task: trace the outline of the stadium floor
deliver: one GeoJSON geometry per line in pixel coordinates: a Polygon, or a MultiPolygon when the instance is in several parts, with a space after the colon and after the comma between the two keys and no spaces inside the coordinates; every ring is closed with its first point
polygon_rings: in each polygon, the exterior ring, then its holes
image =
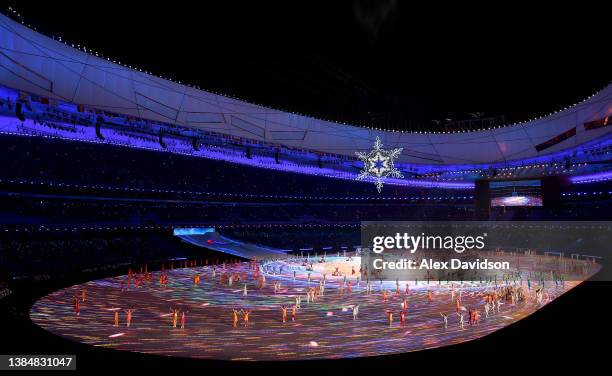
{"type": "MultiPolygon", "coordinates": [[[[170,277],[166,288],[159,287],[157,281],[161,272],[153,272],[153,281],[128,288],[126,276],[101,279],[56,291],[42,298],[32,307],[31,318],[34,323],[56,335],[89,345],[150,354],[221,360],[298,360],[350,358],[402,353],[457,344],[484,337],[525,318],[541,308],[531,296],[524,302],[502,304],[500,311],[485,318],[482,313],[483,295],[492,287],[477,283],[468,284],[463,288],[461,304],[465,307],[478,308],[482,316],[479,324],[461,328],[450,286],[425,285],[411,286],[407,297],[408,307],[405,326],[399,324],[399,314],[405,293],[391,293],[385,302],[377,286],[371,294],[367,294],[363,282],[351,291],[339,292],[340,281],[331,279],[325,292],[315,303],[306,303],[307,288],[319,285],[314,278],[309,284],[304,269],[297,273],[295,281],[289,270],[300,270],[300,263],[283,260],[265,264],[266,280],[263,289],[252,275],[252,263],[229,264],[223,274],[219,266],[212,278],[212,267],[185,268],[164,271],[170,277]],[[234,328],[232,321],[232,309],[251,310],[248,327],[241,321],[234,328]],[[221,274],[243,275],[243,281],[230,286],[219,281],[221,274]],[[181,330],[180,317],[176,329],[173,325],[173,309],[186,313],[185,327],[181,330]],[[295,321],[291,321],[291,306],[298,295],[304,296],[295,321]],[[80,299],[84,287],[87,299],[81,305],[78,317],[73,310],[74,295],[80,299]],[[133,309],[131,326],[127,327],[125,321],[126,309],[133,309]],[[281,321],[281,307],[284,303],[288,307],[287,322],[281,321]],[[352,306],[359,304],[359,314],[355,321],[352,316],[352,306]],[[444,327],[440,312],[448,314],[448,328],[444,327]],[[120,314],[120,326],[114,326],[115,310],[120,314]],[[387,311],[394,311],[394,321],[390,326],[387,311]],[[193,280],[196,273],[202,277],[197,287],[193,280]],[[285,265],[280,274],[273,270],[279,270],[277,263],[285,265]],[[274,283],[280,283],[279,291],[274,291],[274,283]],[[433,295],[430,302],[427,293],[431,290],[433,295]],[[243,294],[246,276],[247,294],[243,294]]],[[[567,281],[562,288],[549,281],[546,288],[548,299],[545,304],[555,299],[580,283],[567,281]]],[[[343,264],[343,260],[333,260],[324,267],[331,269],[343,264]]],[[[388,282],[384,289],[393,290],[395,282],[388,282]]],[[[348,260],[343,270],[350,270],[348,260]]]]}

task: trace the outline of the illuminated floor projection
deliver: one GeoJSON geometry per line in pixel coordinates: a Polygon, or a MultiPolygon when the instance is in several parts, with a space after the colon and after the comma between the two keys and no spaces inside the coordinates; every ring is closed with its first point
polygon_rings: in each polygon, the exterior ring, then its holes
{"type": "Polygon", "coordinates": [[[530,268],[522,271],[520,276],[496,283],[427,281],[367,283],[359,280],[359,257],[328,257],[325,262],[295,258],[176,269],[101,279],[54,292],[38,301],[31,309],[31,319],[39,326],[57,335],[86,344],[114,349],[171,356],[232,360],[295,360],[364,357],[415,351],[461,343],[485,336],[522,319],[579,284],[579,281],[543,281],[530,279],[531,272],[563,266],[581,270],[586,279],[600,268],[592,262],[531,255],[522,257],[521,264],[530,268]]]}

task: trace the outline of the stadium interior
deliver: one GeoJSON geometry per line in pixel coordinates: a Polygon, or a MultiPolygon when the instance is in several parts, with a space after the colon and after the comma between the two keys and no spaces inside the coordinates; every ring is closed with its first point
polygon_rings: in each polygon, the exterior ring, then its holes
{"type": "MultiPolygon", "coordinates": [[[[426,127],[404,130],[355,126],[279,110],[184,85],[112,61],[33,30],[9,13],[0,16],[0,298],[3,309],[0,322],[16,322],[23,337],[41,338],[34,351],[43,352],[56,340],[29,322],[28,309],[43,296],[59,288],[141,269],[158,270],[249,259],[237,245],[233,253],[215,250],[214,241],[200,242],[175,236],[176,230],[210,228],[233,242],[277,249],[289,254],[351,252],[359,249],[361,222],[372,221],[612,221],[612,84],[581,101],[552,113],[524,121],[508,122],[496,117],[442,128],[426,127]],[[387,148],[404,148],[395,166],[404,177],[387,178],[380,194],[371,180],[355,180],[364,164],[355,153],[370,150],[378,137],[387,148]]],[[[16,351],[26,353],[32,343],[25,339],[16,344],[16,351]]],[[[82,345],[58,343],[65,351],[83,351],[82,345]]],[[[127,362],[136,359],[124,355],[108,355],[127,362]]],[[[502,337],[497,333],[484,341],[490,344],[502,337]]],[[[546,335],[555,332],[552,326],[541,330],[546,335]]],[[[589,252],[603,258],[605,250],[589,252]]],[[[524,328],[535,329],[529,318],[524,328]]]]}

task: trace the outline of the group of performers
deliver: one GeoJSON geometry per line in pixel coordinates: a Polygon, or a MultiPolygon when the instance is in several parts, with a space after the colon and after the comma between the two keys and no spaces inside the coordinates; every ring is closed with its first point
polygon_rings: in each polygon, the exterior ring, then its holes
{"type": "MultiPolygon", "coordinates": [[[[527,287],[525,288],[521,274],[504,279],[505,286],[489,283],[484,284],[485,288],[479,290],[483,305],[467,308],[461,305],[463,286],[459,287],[458,297],[454,287],[448,289],[454,304],[460,328],[464,329],[466,317],[468,325],[478,325],[481,319],[481,311],[485,319],[491,314],[499,312],[502,301],[512,306],[526,301],[530,295],[531,279],[526,279],[527,287]]],[[[195,269],[192,279],[194,289],[199,287],[203,278],[222,286],[231,287],[242,283],[244,300],[248,294],[247,283],[253,283],[261,289],[266,288],[266,273],[262,263],[258,261],[250,261],[248,270],[239,271],[229,263],[223,263],[204,269],[195,269]]],[[[408,303],[410,292],[409,283],[404,284],[406,289],[402,289],[397,279],[394,293],[384,288],[381,280],[379,291],[383,305],[397,298],[401,300],[401,308],[398,313],[400,326],[407,325],[408,303]]],[[[147,287],[155,288],[154,275],[146,266],[137,273],[130,269],[121,284],[121,290],[137,289],[147,287]]],[[[354,300],[353,288],[366,286],[360,291],[370,296],[373,292],[370,280],[361,281],[361,272],[358,276],[353,265],[350,280],[346,276],[337,282],[337,294],[348,293],[347,298],[354,300]]],[[[292,301],[280,304],[280,321],[284,323],[297,321],[298,312],[301,308],[302,294],[288,296],[292,301]]],[[[318,303],[320,298],[324,296],[327,281],[324,274],[318,281],[312,279],[309,271],[307,282],[315,286],[308,286],[305,293],[306,303],[311,304],[318,303]]],[[[232,308],[231,317],[231,324],[235,329],[239,326],[248,327],[251,310],[243,307],[232,308]]],[[[171,327],[185,329],[187,310],[175,307],[171,309],[171,327]]],[[[73,299],[73,311],[76,316],[81,315],[81,307],[87,300],[86,288],[82,288],[80,295],[75,292],[73,299]]],[[[545,300],[544,281],[538,279],[538,287],[535,291],[535,300],[539,305],[545,300]]],[[[166,289],[170,281],[169,274],[163,268],[158,274],[158,286],[166,289]]],[[[135,308],[125,308],[125,325],[130,328],[135,308]]],[[[348,304],[353,320],[358,320],[360,304],[348,304]]],[[[394,326],[394,313],[392,309],[384,309],[388,326],[394,326]]],[[[120,326],[120,308],[113,309],[113,326],[120,326]]],[[[275,295],[282,293],[280,280],[276,280],[271,284],[275,295]]],[[[440,312],[443,326],[447,329],[449,322],[448,313],[440,312]]],[[[424,298],[431,304],[434,300],[433,292],[429,287],[424,298]]],[[[557,286],[564,282],[560,273],[555,272],[553,276],[557,286]]],[[[342,276],[337,266],[331,276],[338,277],[342,276]]],[[[181,266],[190,267],[195,264],[186,261],[181,266]]],[[[312,264],[305,261],[306,269],[312,268],[312,264]]],[[[453,286],[452,281],[446,281],[448,285],[453,286]]],[[[293,281],[297,275],[293,270],[293,281]]],[[[303,285],[305,281],[299,281],[299,285],[303,285]]],[[[320,262],[326,261],[323,257],[320,262]]]]}

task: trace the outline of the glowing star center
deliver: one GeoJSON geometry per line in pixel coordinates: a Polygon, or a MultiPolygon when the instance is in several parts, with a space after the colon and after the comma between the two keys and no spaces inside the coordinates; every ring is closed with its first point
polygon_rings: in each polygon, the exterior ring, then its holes
{"type": "Polygon", "coordinates": [[[403,178],[403,174],[394,166],[394,162],[402,152],[403,148],[399,148],[390,150],[386,150],[382,148],[383,145],[379,137],[377,137],[372,150],[368,153],[356,152],[356,154],[360,160],[364,163],[363,169],[357,177],[356,180],[364,180],[368,179],[373,180],[379,193],[381,192],[386,177],[403,178]]]}

